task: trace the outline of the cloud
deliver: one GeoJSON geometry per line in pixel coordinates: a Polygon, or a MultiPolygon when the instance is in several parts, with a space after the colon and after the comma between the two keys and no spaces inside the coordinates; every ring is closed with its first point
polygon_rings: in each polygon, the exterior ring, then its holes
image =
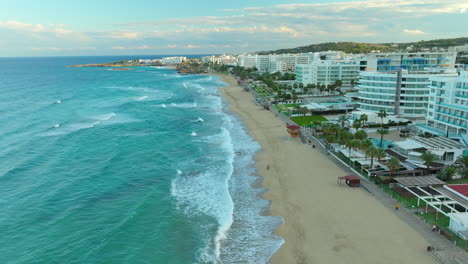
{"type": "Polygon", "coordinates": [[[16,21],[0,21],[0,35],[2,35],[2,49],[7,41],[11,47],[30,47],[30,43],[40,42],[49,47],[65,48],[77,46],[90,46],[116,53],[120,50],[130,50],[134,53],[156,50],[169,53],[186,52],[213,53],[234,52],[236,53],[302,46],[313,43],[341,41],[370,42],[393,42],[418,41],[422,39],[429,39],[466,36],[466,29],[464,25],[468,24],[468,16],[463,15],[468,9],[468,2],[463,0],[392,0],[346,1],[341,2],[285,4],[268,6],[258,6],[236,9],[217,10],[216,15],[174,18],[105,25],[108,29],[100,29],[100,25],[96,25],[88,31],[77,32],[59,23],[51,24],[32,24],[16,21]],[[423,32],[430,27],[430,32],[423,32]],[[77,40],[82,44],[75,44],[77,40]]]}
{"type": "Polygon", "coordinates": [[[106,38],[119,39],[138,39],[141,33],[137,32],[121,31],[115,31],[108,34],[102,36],[106,38]]]}
{"type": "Polygon", "coordinates": [[[409,34],[425,34],[425,32],[421,30],[417,29],[412,30],[410,29],[404,29],[403,32],[409,34]]]}

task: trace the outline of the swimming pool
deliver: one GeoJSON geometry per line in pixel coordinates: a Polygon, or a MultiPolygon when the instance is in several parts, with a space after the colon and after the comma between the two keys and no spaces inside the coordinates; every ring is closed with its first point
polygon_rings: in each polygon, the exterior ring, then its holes
{"type": "MultiPolygon", "coordinates": [[[[387,140],[383,139],[382,144],[382,148],[386,149],[389,146],[393,147],[393,141],[389,140],[387,140]]],[[[380,147],[380,138],[370,138],[372,137],[369,138],[374,145],[374,146],[379,147],[380,147]]]]}

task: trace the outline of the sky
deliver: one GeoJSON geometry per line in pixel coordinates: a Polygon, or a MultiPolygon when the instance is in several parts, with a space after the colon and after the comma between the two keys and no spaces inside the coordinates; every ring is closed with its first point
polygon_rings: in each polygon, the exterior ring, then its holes
{"type": "Polygon", "coordinates": [[[200,54],[243,53],[297,47],[316,43],[342,41],[369,42],[406,42],[441,38],[468,37],[468,1],[464,0],[313,0],[306,1],[268,0],[237,0],[231,1],[209,0],[76,0],[72,1],[54,0],[0,0],[0,57],[33,56],[133,55],[200,54]]]}

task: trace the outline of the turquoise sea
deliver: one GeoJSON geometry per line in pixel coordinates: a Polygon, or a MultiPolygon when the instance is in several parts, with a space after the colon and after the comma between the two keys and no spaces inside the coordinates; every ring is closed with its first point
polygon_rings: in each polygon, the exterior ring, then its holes
{"type": "Polygon", "coordinates": [[[140,67],[118,72],[108,68],[70,68],[66,65],[118,61],[123,57],[59,57],[55,58],[0,58],[0,264],[107,263],[189,264],[196,263],[266,263],[284,241],[271,233],[282,222],[282,218],[266,215],[269,202],[260,198],[264,189],[255,187],[259,181],[253,166],[254,155],[261,148],[248,134],[241,121],[227,109],[227,104],[219,95],[217,88],[224,85],[217,77],[200,75],[181,75],[172,70],[159,67],[140,67]]]}

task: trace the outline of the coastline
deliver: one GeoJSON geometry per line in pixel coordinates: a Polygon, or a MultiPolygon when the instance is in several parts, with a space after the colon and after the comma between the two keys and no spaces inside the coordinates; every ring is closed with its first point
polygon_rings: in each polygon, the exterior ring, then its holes
{"type": "Polygon", "coordinates": [[[292,263],[393,263],[397,262],[408,263],[436,263],[432,257],[426,253],[427,241],[419,234],[361,188],[355,189],[340,187],[336,184],[336,177],[347,174],[338,165],[317,150],[301,143],[299,139],[289,139],[283,122],[274,116],[272,112],[264,110],[254,104],[253,95],[243,90],[232,76],[220,74],[214,74],[230,85],[219,89],[221,94],[230,104],[230,109],[242,119],[248,129],[250,135],[260,144],[261,148],[256,157],[257,172],[263,179],[262,185],[269,190],[263,196],[272,202],[269,211],[271,215],[284,217],[284,223],[274,232],[286,241],[271,259],[271,264],[292,263]],[[265,168],[270,164],[270,170],[265,168]]]}

